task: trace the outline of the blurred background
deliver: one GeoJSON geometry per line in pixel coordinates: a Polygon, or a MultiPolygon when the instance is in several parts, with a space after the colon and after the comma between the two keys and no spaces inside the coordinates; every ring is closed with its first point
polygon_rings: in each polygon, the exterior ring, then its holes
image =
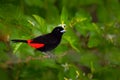
{"type": "Polygon", "coordinates": [[[120,80],[120,0],[0,0],[0,79],[3,80],[120,80]],[[63,36],[61,43],[57,48],[50,52],[50,53],[55,55],[57,57],[51,58],[47,58],[38,51],[25,44],[19,43],[14,43],[9,40],[14,39],[30,39],[43,34],[51,32],[52,29],[61,23],[65,23],[67,32],[63,36]]]}

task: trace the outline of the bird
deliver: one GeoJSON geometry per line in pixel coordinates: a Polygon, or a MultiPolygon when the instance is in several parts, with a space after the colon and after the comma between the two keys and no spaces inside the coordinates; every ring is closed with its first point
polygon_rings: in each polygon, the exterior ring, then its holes
{"type": "Polygon", "coordinates": [[[61,24],[57,26],[49,33],[41,35],[32,39],[25,40],[17,39],[10,40],[16,43],[19,42],[26,43],[30,46],[36,49],[37,50],[42,51],[40,52],[45,52],[50,51],[54,49],[60,44],[63,34],[66,32],[65,27],[67,25],[63,24],[61,24]]]}

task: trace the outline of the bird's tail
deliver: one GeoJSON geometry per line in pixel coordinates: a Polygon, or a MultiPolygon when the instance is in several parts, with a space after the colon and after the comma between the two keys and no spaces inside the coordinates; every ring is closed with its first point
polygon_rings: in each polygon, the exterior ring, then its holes
{"type": "Polygon", "coordinates": [[[15,39],[10,41],[17,42],[22,42],[27,43],[27,40],[19,40],[15,39]]]}

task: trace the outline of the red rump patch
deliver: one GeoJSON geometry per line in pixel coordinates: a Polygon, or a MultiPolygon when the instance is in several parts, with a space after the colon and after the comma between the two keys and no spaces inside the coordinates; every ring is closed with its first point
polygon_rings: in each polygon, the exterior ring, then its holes
{"type": "Polygon", "coordinates": [[[40,43],[32,43],[31,44],[32,40],[27,40],[28,43],[31,47],[36,48],[40,48],[44,46],[46,44],[40,43]]]}

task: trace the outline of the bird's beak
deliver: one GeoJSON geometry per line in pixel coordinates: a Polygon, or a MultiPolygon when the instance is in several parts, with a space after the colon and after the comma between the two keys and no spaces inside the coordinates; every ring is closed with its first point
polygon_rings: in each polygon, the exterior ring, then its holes
{"type": "Polygon", "coordinates": [[[63,31],[59,31],[62,33],[66,32],[66,30],[61,30],[63,31]]]}
{"type": "Polygon", "coordinates": [[[65,28],[66,24],[61,24],[57,26],[61,26],[64,30],[61,31],[61,33],[62,33],[66,32],[65,28]]]}

